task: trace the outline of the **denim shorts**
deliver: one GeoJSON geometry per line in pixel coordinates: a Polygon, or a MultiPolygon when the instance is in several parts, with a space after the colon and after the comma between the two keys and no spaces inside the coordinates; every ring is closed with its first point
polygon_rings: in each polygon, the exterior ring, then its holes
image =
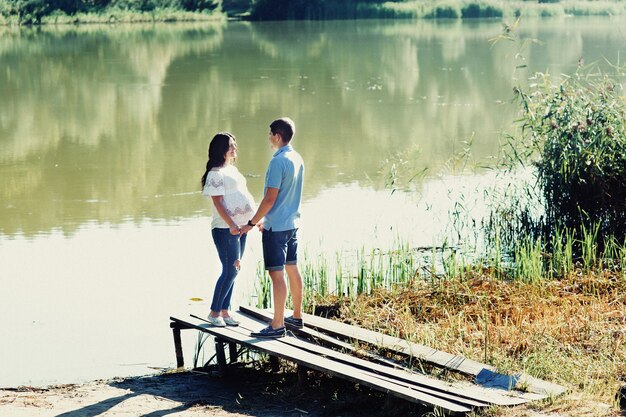
{"type": "Polygon", "coordinates": [[[265,269],[269,271],[279,271],[283,270],[285,265],[293,265],[297,264],[297,229],[293,229],[285,231],[279,231],[275,232],[263,229],[262,235],[263,253],[264,257],[265,269]]]}

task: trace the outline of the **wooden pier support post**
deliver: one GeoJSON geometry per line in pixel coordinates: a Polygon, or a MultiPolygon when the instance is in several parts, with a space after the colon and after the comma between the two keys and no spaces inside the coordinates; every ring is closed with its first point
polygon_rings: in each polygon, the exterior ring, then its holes
{"type": "Polygon", "coordinates": [[[279,369],[279,360],[278,356],[272,355],[270,355],[270,361],[271,369],[273,372],[277,372],[279,369]]]}
{"type": "Polygon", "coordinates": [[[215,340],[215,346],[216,356],[218,367],[218,375],[224,375],[226,371],[226,363],[225,348],[223,340],[216,337],[215,340]]]}
{"type": "Polygon", "coordinates": [[[306,384],[307,380],[307,372],[309,368],[301,364],[298,364],[297,369],[297,385],[298,389],[303,389],[306,384]]]}
{"type": "Polygon", "coordinates": [[[228,344],[229,348],[229,363],[232,364],[237,362],[238,360],[238,355],[237,344],[233,342],[229,342],[228,344]]]}
{"type": "Polygon", "coordinates": [[[172,328],[174,340],[176,358],[177,368],[181,368],[184,367],[184,361],[182,348],[181,333],[181,328],[176,326],[172,328]]]}

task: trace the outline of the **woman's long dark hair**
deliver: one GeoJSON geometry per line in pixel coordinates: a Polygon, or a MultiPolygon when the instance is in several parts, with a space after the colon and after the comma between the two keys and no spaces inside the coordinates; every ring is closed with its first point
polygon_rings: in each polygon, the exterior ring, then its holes
{"type": "Polygon", "coordinates": [[[213,138],[210,143],[208,151],[208,159],[205,172],[201,179],[202,188],[205,186],[208,173],[212,168],[222,166],[225,162],[225,154],[229,151],[231,138],[235,141],[235,136],[228,132],[218,132],[213,138]]]}

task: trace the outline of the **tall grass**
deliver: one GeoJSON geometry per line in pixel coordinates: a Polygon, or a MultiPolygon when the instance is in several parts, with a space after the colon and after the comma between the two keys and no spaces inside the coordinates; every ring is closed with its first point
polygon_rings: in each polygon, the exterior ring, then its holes
{"type": "Polygon", "coordinates": [[[257,302],[256,305],[259,308],[269,308],[272,304],[272,297],[271,280],[268,273],[261,264],[257,264],[257,280],[255,280],[255,285],[257,302]]]}
{"type": "MultiPolygon", "coordinates": [[[[594,226],[578,235],[576,231],[565,229],[559,231],[548,240],[540,237],[521,237],[512,249],[511,258],[506,260],[499,240],[492,240],[488,246],[484,257],[476,257],[468,247],[464,250],[444,246],[427,249],[421,248],[412,248],[408,242],[399,240],[388,250],[361,248],[355,251],[337,251],[332,259],[328,259],[329,254],[319,254],[314,260],[306,253],[300,265],[304,289],[304,311],[314,312],[317,304],[331,298],[341,303],[350,303],[360,296],[370,296],[381,290],[393,290],[397,288],[411,288],[416,282],[425,283],[438,290],[446,286],[461,287],[478,274],[494,280],[534,284],[539,287],[552,280],[564,280],[577,273],[588,275],[610,274],[623,279],[626,259],[626,240],[620,241],[614,237],[604,239],[609,244],[599,245],[598,226],[594,226]]],[[[260,263],[257,269],[257,307],[264,308],[271,307],[271,281],[260,263]]]]}

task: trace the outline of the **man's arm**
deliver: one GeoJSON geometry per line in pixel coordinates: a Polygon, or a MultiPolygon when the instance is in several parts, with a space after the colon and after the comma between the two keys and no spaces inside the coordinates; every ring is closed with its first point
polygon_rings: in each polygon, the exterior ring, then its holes
{"type": "MultiPolygon", "coordinates": [[[[277,188],[267,187],[265,194],[255,214],[250,221],[251,223],[256,224],[264,218],[267,213],[271,210],[275,203],[277,198],[279,189],[277,188]]],[[[241,234],[247,233],[247,232],[253,228],[249,225],[245,225],[241,227],[241,234]]]]}

